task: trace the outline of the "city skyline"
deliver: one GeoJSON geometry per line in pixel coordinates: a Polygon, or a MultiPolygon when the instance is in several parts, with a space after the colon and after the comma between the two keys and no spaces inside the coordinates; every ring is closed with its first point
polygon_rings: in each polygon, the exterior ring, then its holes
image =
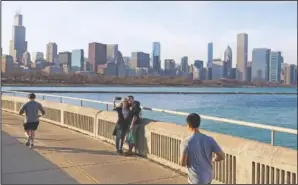
{"type": "Polygon", "coordinates": [[[55,42],[58,46],[58,52],[71,51],[77,49],[83,49],[87,54],[89,42],[98,42],[108,44],[118,44],[124,56],[130,56],[132,52],[141,51],[151,55],[153,41],[160,42],[162,50],[161,55],[162,68],[166,59],[173,59],[178,63],[183,56],[188,56],[189,64],[193,64],[194,60],[203,60],[206,66],[207,60],[207,43],[213,42],[213,58],[223,58],[226,47],[230,45],[233,55],[233,68],[236,63],[236,50],[237,34],[243,32],[248,33],[248,60],[252,61],[252,48],[269,48],[275,51],[281,51],[286,63],[293,64],[297,63],[297,2],[228,2],[122,2],[9,2],[3,2],[2,22],[2,48],[4,54],[8,54],[13,19],[12,18],[19,8],[24,17],[23,23],[26,28],[26,38],[29,52],[46,52],[46,43],[55,42]],[[157,15],[151,15],[149,10],[157,5],[163,10],[157,15]],[[220,8],[225,8],[225,16],[213,16],[213,12],[220,8]],[[131,9],[142,15],[134,16],[129,13],[131,9]],[[55,6],[55,15],[51,15],[51,6],[55,6]],[[78,8],[89,9],[78,14],[78,8]],[[96,25],[92,25],[88,19],[97,21],[96,25]],[[113,8],[113,15],[107,12],[109,8],[113,8]],[[63,9],[68,7],[67,18],[63,9]],[[197,18],[198,25],[192,24],[197,18]],[[224,22],[219,19],[229,19],[224,22]],[[74,30],[72,31],[59,31],[61,30],[74,30]],[[204,14],[203,20],[200,14],[204,14]],[[37,11],[30,11],[32,8],[37,11]],[[257,21],[258,25],[252,22],[257,21]],[[179,12],[174,11],[179,8],[179,12]],[[209,20],[218,20],[212,22],[209,20]],[[173,16],[169,16],[172,12],[173,16]]]}

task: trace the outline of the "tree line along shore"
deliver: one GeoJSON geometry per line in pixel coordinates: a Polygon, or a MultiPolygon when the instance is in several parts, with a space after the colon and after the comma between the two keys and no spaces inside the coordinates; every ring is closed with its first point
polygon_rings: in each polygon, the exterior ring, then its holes
{"type": "Polygon", "coordinates": [[[189,87],[293,87],[293,85],[287,85],[278,83],[266,82],[246,82],[229,79],[209,80],[193,80],[187,77],[153,77],[149,76],[135,77],[126,77],[122,78],[116,77],[109,77],[96,74],[97,75],[73,74],[69,74],[53,75],[51,76],[40,73],[34,74],[26,74],[2,75],[1,81],[3,86],[33,86],[31,85],[40,86],[107,86],[154,86],[189,87]]]}

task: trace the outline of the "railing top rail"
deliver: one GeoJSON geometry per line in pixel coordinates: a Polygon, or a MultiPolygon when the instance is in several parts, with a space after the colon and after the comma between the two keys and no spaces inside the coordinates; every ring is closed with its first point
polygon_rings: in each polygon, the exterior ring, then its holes
{"type": "MultiPolygon", "coordinates": [[[[54,95],[39,93],[35,93],[36,95],[43,96],[52,97],[59,98],[63,98],[73,100],[81,100],[87,102],[92,102],[94,103],[113,105],[113,103],[109,102],[94,100],[79,98],[72,97],[66,96],[54,95]]],[[[8,91],[0,90],[3,92],[12,93],[27,94],[27,95],[31,93],[26,92],[16,91],[8,91]]]]}
{"type": "MultiPolygon", "coordinates": [[[[200,114],[201,118],[203,119],[215,121],[228,123],[231,124],[245,126],[254,128],[258,128],[273,131],[286,133],[298,135],[297,134],[297,130],[288,128],[274,126],[256,123],[229,119],[225,118],[215,117],[211,116],[203,115],[200,114]]],[[[73,100],[78,100],[88,102],[103,104],[108,105],[113,105],[113,103],[112,102],[108,102],[95,100],[85,99],[72,97],[55,95],[51,95],[47,94],[38,93],[35,95],[62,98],[73,100]]],[[[162,109],[146,107],[140,107],[144,110],[148,110],[156,112],[160,112],[177,115],[186,116],[190,113],[162,109]]],[[[14,91],[7,91],[1,90],[1,92],[11,93],[28,94],[30,94],[26,92],[14,91]]]]}

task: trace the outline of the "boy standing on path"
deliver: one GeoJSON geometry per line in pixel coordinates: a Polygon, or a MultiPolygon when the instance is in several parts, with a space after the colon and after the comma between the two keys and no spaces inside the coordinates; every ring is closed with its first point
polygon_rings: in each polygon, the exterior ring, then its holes
{"type": "Polygon", "coordinates": [[[34,95],[36,94],[32,93],[27,97],[29,97],[29,101],[23,105],[19,112],[20,116],[21,115],[25,113],[25,118],[23,126],[24,126],[24,130],[26,131],[27,139],[26,146],[34,147],[34,145],[35,131],[37,130],[39,123],[39,116],[40,118],[39,111],[40,111],[43,116],[45,113],[45,112],[41,104],[35,101],[36,96],[34,95]]]}
{"type": "Polygon", "coordinates": [[[225,159],[225,154],[213,138],[203,134],[199,130],[200,122],[201,120],[199,114],[193,113],[188,115],[186,119],[188,130],[193,134],[187,138],[182,142],[181,151],[181,159],[180,161],[182,166],[186,166],[188,169],[188,184],[211,184],[212,178],[212,162],[218,162],[225,159]],[[212,154],[215,153],[215,156],[212,160],[212,154]]]}

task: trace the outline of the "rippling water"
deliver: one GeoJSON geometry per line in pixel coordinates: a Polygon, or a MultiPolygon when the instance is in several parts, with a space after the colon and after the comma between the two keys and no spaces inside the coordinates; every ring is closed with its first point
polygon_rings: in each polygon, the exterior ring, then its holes
{"type": "MultiPolygon", "coordinates": [[[[290,128],[297,129],[297,95],[252,95],[230,94],[226,95],[218,94],[203,94],[192,95],[172,94],[135,94],[135,98],[140,101],[143,106],[175,110],[186,112],[196,112],[200,114],[252,122],[290,128]]],[[[49,89],[62,90],[105,90],[109,91],[113,90],[126,91],[176,91],[191,92],[195,91],[202,92],[261,92],[297,92],[297,88],[194,88],[182,87],[178,88],[168,87],[66,87],[4,87],[3,90],[32,90],[36,89],[43,90],[49,89]]],[[[219,132],[270,143],[270,131],[228,124],[205,120],[203,120],[201,127],[207,130],[219,132]]],[[[180,116],[144,111],[141,116],[169,122],[174,122],[178,124],[185,124],[185,118],[180,116]]],[[[108,101],[112,101],[115,96],[126,96],[129,94],[106,94],[84,93],[68,93],[62,95],[97,100],[108,101]]],[[[298,149],[297,148],[297,139],[295,135],[276,133],[276,144],[298,149]]],[[[83,102],[85,106],[101,109],[105,106],[92,103],[83,102]]],[[[79,105],[79,101],[63,100],[67,103],[75,104],[79,105]]],[[[52,98],[46,98],[53,101],[58,101],[58,99],[52,98]]],[[[58,96],[63,94],[56,93],[58,96]]]]}

